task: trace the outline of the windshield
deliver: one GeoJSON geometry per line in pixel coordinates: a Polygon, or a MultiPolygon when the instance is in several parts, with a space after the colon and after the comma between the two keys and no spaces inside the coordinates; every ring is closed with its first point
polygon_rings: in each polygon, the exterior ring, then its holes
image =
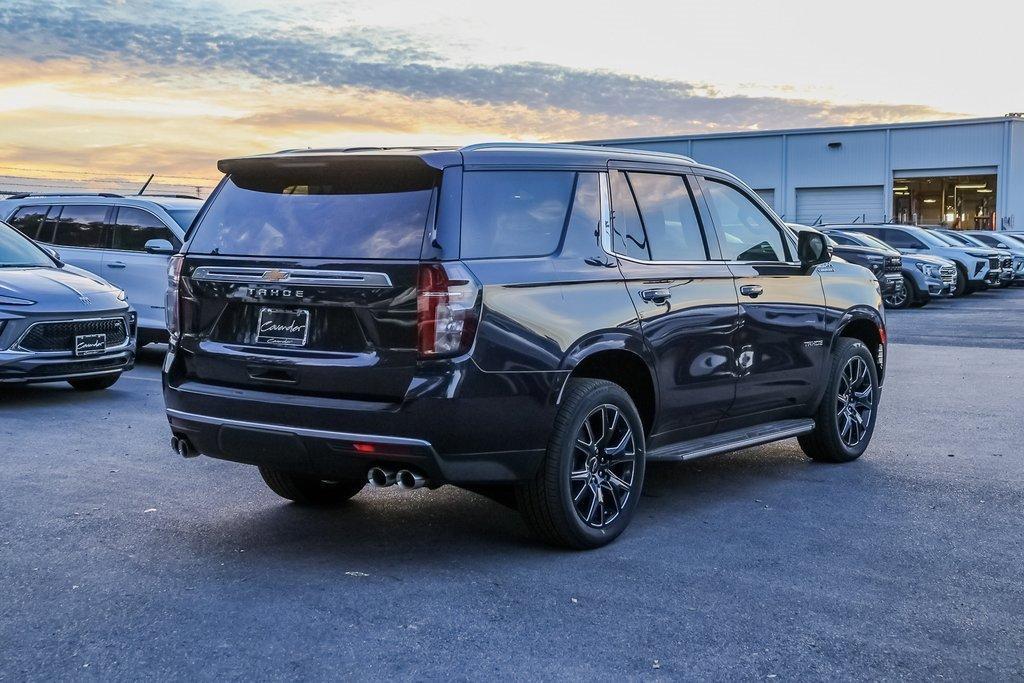
{"type": "Polygon", "coordinates": [[[870,235],[863,233],[855,232],[850,234],[862,242],[866,246],[877,248],[886,251],[892,251],[893,247],[870,235]]]}
{"type": "Polygon", "coordinates": [[[972,242],[972,241],[961,235],[942,232],[944,233],[936,233],[940,238],[946,240],[949,244],[959,246],[978,246],[972,242]]]}
{"type": "Polygon", "coordinates": [[[345,167],[328,166],[268,168],[228,177],[210,203],[195,232],[188,250],[192,253],[254,256],[413,260],[419,258],[434,187],[437,183],[437,171],[423,165],[412,167],[362,162],[345,167]]]}
{"type": "Polygon", "coordinates": [[[54,263],[40,248],[5,223],[0,222],[0,267],[53,267],[54,263]]]}
{"type": "Polygon", "coordinates": [[[928,244],[938,247],[947,247],[951,246],[960,247],[964,245],[962,245],[938,233],[923,229],[913,230],[912,234],[928,244]]]}
{"type": "Polygon", "coordinates": [[[187,231],[193,220],[198,213],[198,209],[165,209],[168,213],[182,229],[187,231]]]}

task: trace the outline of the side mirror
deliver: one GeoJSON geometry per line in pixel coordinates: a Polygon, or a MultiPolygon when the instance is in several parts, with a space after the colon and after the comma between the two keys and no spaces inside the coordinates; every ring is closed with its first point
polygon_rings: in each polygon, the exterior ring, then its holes
{"type": "Polygon", "coordinates": [[[150,239],[144,245],[144,249],[147,253],[154,254],[164,254],[169,255],[174,253],[175,251],[173,244],[169,241],[165,239],[150,239]]]}
{"type": "Polygon", "coordinates": [[[831,251],[827,243],[826,237],[820,233],[808,231],[801,231],[798,236],[798,255],[800,262],[803,267],[807,268],[830,261],[832,257],[831,251]]]}
{"type": "Polygon", "coordinates": [[[56,249],[49,247],[42,247],[48,254],[56,263],[58,267],[63,267],[65,264],[62,259],[60,253],[56,249]]]}

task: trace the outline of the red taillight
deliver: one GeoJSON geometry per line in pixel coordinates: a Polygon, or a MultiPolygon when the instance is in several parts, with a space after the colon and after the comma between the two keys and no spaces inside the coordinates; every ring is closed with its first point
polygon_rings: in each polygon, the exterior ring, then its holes
{"type": "Polygon", "coordinates": [[[458,355],[469,351],[475,335],[479,313],[480,288],[475,279],[465,266],[458,263],[435,264],[421,264],[418,279],[417,316],[417,334],[419,355],[426,358],[458,355]]]}
{"type": "Polygon", "coordinates": [[[165,321],[172,341],[176,340],[180,333],[180,315],[179,292],[180,279],[183,263],[183,256],[179,254],[170,257],[167,270],[168,286],[165,297],[165,321]]]}

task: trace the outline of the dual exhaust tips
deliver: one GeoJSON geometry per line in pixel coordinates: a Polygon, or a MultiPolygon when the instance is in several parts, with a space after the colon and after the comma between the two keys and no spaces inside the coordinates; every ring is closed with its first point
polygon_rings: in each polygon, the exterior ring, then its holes
{"type": "Polygon", "coordinates": [[[372,467],[367,474],[367,480],[373,487],[382,488],[397,484],[400,489],[407,490],[422,488],[429,483],[427,479],[419,473],[405,469],[395,471],[379,467],[372,467]]]}

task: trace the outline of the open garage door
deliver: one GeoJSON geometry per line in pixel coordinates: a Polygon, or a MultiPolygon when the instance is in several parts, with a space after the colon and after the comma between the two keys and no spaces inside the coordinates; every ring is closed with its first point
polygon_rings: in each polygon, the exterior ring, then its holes
{"type": "Polygon", "coordinates": [[[883,186],[859,186],[857,187],[811,188],[798,188],[796,192],[796,219],[798,223],[809,225],[825,223],[876,222],[884,221],[883,194],[883,186]]]}

